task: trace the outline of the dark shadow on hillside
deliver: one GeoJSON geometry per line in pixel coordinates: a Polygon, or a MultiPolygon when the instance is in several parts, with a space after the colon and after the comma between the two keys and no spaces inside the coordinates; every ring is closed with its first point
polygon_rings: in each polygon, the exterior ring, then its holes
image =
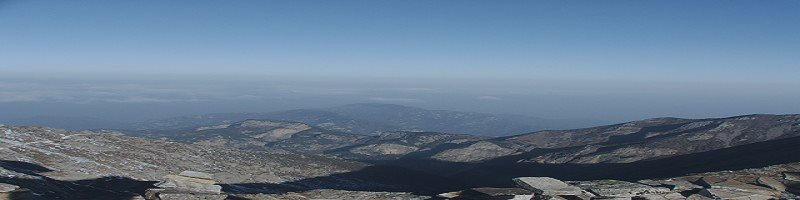
{"type": "Polygon", "coordinates": [[[655,178],[666,178],[705,172],[754,168],[787,163],[800,162],[800,141],[800,137],[791,138],[744,145],[718,150],[686,155],[676,156],[661,159],[628,163],[572,164],[552,164],[520,163],[519,160],[555,150],[545,149],[532,152],[528,154],[503,157],[480,163],[461,163],[447,162],[425,159],[406,158],[393,161],[378,161],[376,165],[356,171],[277,184],[251,183],[245,184],[230,184],[223,186],[228,193],[257,193],[271,190],[275,193],[290,192],[299,192],[316,189],[330,189],[364,191],[376,191],[409,192],[420,195],[433,195],[446,192],[476,187],[513,187],[512,178],[526,176],[546,176],[566,180],[587,180],[612,179],[632,181],[655,178]],[[375,184],[364,185],[364,181],[375,184]]]}
{"type": "MultiPolygon", "coordinates": [[[[464,187],[454,180],[393,166],[368,166],[360,170],[327,176],[304,179],[296,181],[280,183],[246,183],[220,184],[225,192],[229,194],[281,194],[289,192],[300,192],[318,189],[331,189],[361,191],[412,192],[418,194],[434,194],[438,191],[448,191],[464,187]]],[[[16,185],[38,195],[35,199],[77,199],[128,200],[137,196],[143,195],[146,189],[153,188],[154,181],[140,181],[124,177],[105,177],[94,179],[67,181],[52,179],[36,173],[51,172],[52,170],[36,164],[24,162],[0,160],[0,167],[10,171],[28,175],[13,177],[0,177],[0,183],[6,183],[16,185]]]]}
{"type": "Polygon", "coordinates": [[[790,138],[750,144],[712,151],[676,156],[653,160],[625,163],[575,164],[543,164],[518,162],[521,160],[534,157],[553,150],[539,150],[520,155],[507,156],[479,163],[456,163],[422,159],[409,158],[383,163],[387,165],[393,165],[443,175],[453,178],[470,187],[487,186],[512,186],[511,178],[525,176],[547,176],[565,180],[591,180],[602,179],[635,180],[681,176],[694,173],[764,167],[772,165],[796,162],[800,162],[800,137],[790,138]]]}
{"type": "MultiPolygon", "coordinates": [[[[582,180],[613,179],[634,181],[642,179],[674,177],[694,173],[762,167],[783,163],[800,162],[800,137],[744,145],[719,150],[632,163],[594,164],[550,164],[520,163],[519,160],[537,155],[550,150],[543,150],[529,154],[509,156],[491,160],[481,163],[457,163],[408,158],[367,167],[355,171],[280,183],[245,183],[221,184],[224,192],[231,194],[280,194],[290,192],[302,192],[317,189],[329,189],[359,191],[390,192],[408,192],[420,195],[431,195],[475,187],[513,187],[512,178],[524,176],[547,176],[565,180],[582,180]]],[[[151,188],[154,182],[138,181],[121,177],[105,177],[97,179],[73,181],[61,181],[42,177],[42,179],[12,178],[0,178],[0,182],[18,185],[39,194],[50,196],[64,196],[73,199],[127,199],[143,193],[146,188],[151,188]]],[[[12,171],[33,175],[40,172],[46,172],[50,170],[35,164],[13,161],[1,161],[0,166],[12,171]]]]}
{"type": "Polygon", "coordinates": [[[4,183],[16,185],[29,190],[31,194],[24,195],[36,199],[54,199],[119,200],[129,200],[136,196],[142,195],[145,189],[151,187],[154,182],[140,181],[124,177],[118,177],[114,176],[91,179],[71,181],[62,181],[38,175],[37,173],[48,172],[53,171],[37,164],[17,161],[0,160],[0,167],[13,172],[25,174],[29,176],[4,177],[0,177],[0,183],[4,183]]]}
{"type": "Polygon", "coordinates": [[[0,160],[0,168],[2,168],[13,171],[19,173],[30,175],[36,175],[37,173],[48,172],[53,171],[49,169],[36,164],[18,161],[0,160]]]}
{"type": "Polygon", "coordinates": [[[275,193],[300,192],[318,189],[330,189],[356,191],[391,192],[408,192],[420,195],[432,195],[440,193],[443,191],[450,191],[466,187],[456,180],[394,166],[371,166],[355,171],[335,174],[327,176],[311,178],[277,184],[267,183],[255,183],[223,184],[223,189],[226,193],[237,194],[275,193]]]}

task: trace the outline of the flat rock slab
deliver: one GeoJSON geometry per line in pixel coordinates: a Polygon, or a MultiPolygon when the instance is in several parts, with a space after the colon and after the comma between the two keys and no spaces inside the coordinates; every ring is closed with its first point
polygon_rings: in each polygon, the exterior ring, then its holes
{"type": "Polygon", "coordinates": [[[713,200],[713,198],[711,198],[698,194],[693,194],[689,196],[685,199],[690,200],[713,200]]]}
{"type": "Polygon", "coordinates": [[[529,190],[537,194],[552,195],[581,195],[582,191],[580,188],[572,186],[560,180],[548,177],[519,177],[512,180],[519,186],[524,189],[529,190]]]}
{"type": "Polygon", "coordinates": [[[697,183],[705,188],[710,188],[715,184],[723,182],[727,180],[719,177],[711,176],[705,176],[707,177],[702,177],[697,180],[697,183]]]}
{"type": "Polygon", "coordinates": [[[664,187],[670,189],[671,191],[678,192],[686,191],[691,190],[698,190],[703,189],[703,187],[699,185],[694,184],[688,181],[682,180],[641,180],[637,182],[643,184],[650,186],[657,187],[664,187]]]}
{"type": "Polygon", "coordinates": [[[144,199],[149,200],[209,200],[226,199],[228,195],[217,193],[211,193],[195,192],[176,189],[170,189],[152,188],[145,191],[144,199]]]}
{"type": "Polygon", "coordinates": [[[595,181],[583,181],[569,182],[572,184],[580,188],[591,192],[601,197],[623,197],[627,198],[650,194],[667,194],[672,192],[668,188],[654,187],[642,184],[615,180],[599,180],[595,181]]]}
{"type": "Polygon", "coordinates": [[[214,181],[210,180],[193,178],[171,175],[167,175],[164,180],[160,182],[155,184],[155,186],[161,188],[170,190],[192,192],[196,193],[213,194],[220,194],[222,188],[218,185],[214,185],[214,181]]]}
{"type": "Polygon", "coordinates": [[[787,187],[782,183],[772,178],[768,177],[758,177],[760,178],[756,179],[756,183],[764,186],[768,187],[777,191],[783,192],[786,191],[787,187]]]}
{"type": "Polygon", "coordinates": [[[486,195],[491,196],[515,195],[528,195],[533,194],[532,192],[524,189],[516,188],[473,188],[469,190],[464,191],[473,193],[486,195]]]}
{"type": "Polygon", "coordinates": [[[685,197],[679,193],[669,193],[667,194],[650,194],[638,196],[637,197],[636,199],[653,200],[683,200],[688,198],[686,197],[685,197]]]}
{"type": "Polygon", "coordinates": [[[227,199],[228,195],[214,194],[196,194],[176,193],[161,193],[163,194],[159,194],[159,196],[160,200],[223,200],[227,199]]]}
{"type": "Polygon", "coordinates": [[[414,195],[409,193],[399,192],[378,192],[356,191],[337,190],[329,189],[318,189],[314,190],[299,192],[292,192],[277,194],[229,194],[229,199],[268,200],[298,200],[321,199],[360,200],[426,200],[431,199],[431,197],[414,195]]]}
{"type": "Polygon", "coordinates": [[[440,194],[439,197],[455,199],[523,199],[527,200],[532,199],[534,195],[531,191],[519,188],[474,188],[466,190],[440,194]]]}
{"type": "Polygon", "coordinates": [[[754,193],[738,190],[729,189],[725,188],[710,188],[702,190],[697,194],[710,198],[716,199],[737,200],[763,200],[776,199],[775,197],[771,196],[754,193]]]}
{"type": "Polygon", "coordinates": [[[712,177],[704,177],[698,180],[698,182],[703,185],[707,188],[716,189],[724,189],[717,191],[722,191],[726,190],[743,192],[748,193],[758,194],[766,196],[773,196],[775,197],[780,196],[781,192],[765,187],[744,183],[736,180],[730,179],[723,179],[712,177]]]}
{"type": "Polygon", "coordinates": [[[195,178],[201,179],[212,180],[213,182],[213,175],[208,173],[193,171],[184,171],[179,174],[181,176],[195,178]]]}
{"type": "Polygon", "coordinates": [[[559,196],[541,195],[534,195],[534,197],[530,200],[566,200],[568,199],[559,196]]]}
{"type": "Polygon", "coordinates": [[[628,197],[600,197],[596,198],[591,199],[593,200],[632,200],[632,198],[628,197]]]}
{"type": "Polygon", "coordinates": [[[189,182],[203,184],[207,184],[212,185],[216,183],[214,180],[204,179],[190,177],[182,176],[171,175],[168,175],[164,176],[165,181],[166,180],[173,180],[177,182],[189,182]]]}

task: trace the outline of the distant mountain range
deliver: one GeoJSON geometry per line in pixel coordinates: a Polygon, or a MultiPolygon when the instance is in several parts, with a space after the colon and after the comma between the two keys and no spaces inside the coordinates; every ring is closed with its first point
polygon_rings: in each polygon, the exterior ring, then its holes
{"type": "MultiPolygon", "coordinates": [[[[511,178],[525,176],[544,176],[567,180],[589,180],[612,179],[635,181],[644,179],[677,177],[698,173],[755,168],[772,173],[795,172],[800,161],[800,115],[747,115],[726,118],[700,119],[658,118],[590,128],[550,131],[540,131],[505,137],[491,137],[435,132],[385,131],[378,134],[358,134],[331,130],[300,122],[269,120],[248,120],[175,130],[145,130],[127,133],[141,138],[125,136],[115,132],[75,132],[39,127],[0,126],[0,181],[28,188],[48,198],[75,195],[137,196],[129,191],[140,191],[156,180],[165,174],[190,169],[208,171],[218,177],[224,191],[231,195],[331,189],[354,191],[378,191],[411,192],[428,195],[473,187],[512,187],[511,178]]],[[[733,173],[739,179],[746,179],[750,170],[733,173]]]]}
{"type": "Polygon", "coordinates": [[[324,151],[357,144],[369,136],[328,130],[297,122],[266,120],[247,120],[235,123],[205,126],[182,130],[152,130],[127,133],[131,135],[156,139],[162,138],[187,143],[199,143],[223,147],[236,147],[241,149],[276,152],[287,152],[320,153],[324,151]]]}
{"type": "Polygon", "coordinates": [[[441,169],[464,171],[481,167],[488,163],[504,166],[591,164],[614,163],[630,163],[655,160],[712,151],[763,142],[800,137],[800,115],[748,115],[728,118],[699,119],[658,118],[590,128],[552,131],[542,131],[497,138],[434,132],[391,131],[376,135],[362,135],[328,130],[297,122],[286,122],[263,120],[248,120],[236,123],[190,129],[178,132],[168,131],[157,134],[150,133],[147,137],[162,138],[191,143],[215,144],[267,151],[282,151],[333,155],[341,158],[393,165],[439,174],[441,169]],[[443,167],[431,163],[461,163],[454,166],[443,167]]]}
{"type": "Polygon", "coordinates": [[[155,130],[128,132],[129,135],[154,139],[165,139],[182,142],[224,147],[233,147],[248,150],[275,152],[289,152],[319,154],[327,154],[355,160],[386,160],[397,159],[413,152],[424,151],[446,144],[456,144],[484,140],[492,137],[475,136],[464,134],[455,134],[432,132],[388,131],[375,135],[365,135],[333,131],[298,122],[293,122],[269,120],[246,120],[240,122],[210,126],[205,126],[181,130],[155,130]]]}
{"type": "Polygon", "coordinates": [[[434,154],[431,158],[455,162],[467,162],[484,160],[516,154],[526,154],[525,162],[548,163],[574,163],[578,164],[593,163],[625,163],[714,150],[747,144],[772,140],[800,136],[800,115],[748,115],[729,118],[701,119],[657,118],[589,128],[568,130],[542,131],[512,136],[488,139],[470,143],[464,143],[459,146],[442,149],[434,154]],[[482,150],[489,147],[501,152],[493,156],[477,155],[469,152],[482,150]],[[543,149],[548,149],[548,152],[533,153],[543,149]],[[446,155],[458,155],[458,157],[451,157],[446,155]],[[471,155],[480,157],[463,157],[471,155]]]}
{"type": "Polygon", "coordinates": [[[588,120],[564,119],[548,119],[517,115],[498,115],[481,113],[440,110],[430,110],[406,106],[387,104],[368,104],[353,104],[336,107],[320,109],[303,109],[261,113],[226,113],[179,117],[138,123],[127,128],[137,130],[177,130],[197,127],[232,123],[250,119],[290,121],[301,122],[321,128],[341,132],[360,134],[376,134],[387,131],[420,131],[439,132],[488,136],[507,136],[541,130],[556,130],[587,127],[605,124],[603,122],[588,120]]]}

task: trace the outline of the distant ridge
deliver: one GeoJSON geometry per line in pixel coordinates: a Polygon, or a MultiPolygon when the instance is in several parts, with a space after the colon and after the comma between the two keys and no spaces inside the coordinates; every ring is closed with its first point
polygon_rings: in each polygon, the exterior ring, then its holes
{"type": "Polygon", "coordinates": [[[520,134],[539,130],[564,129],[588,127],[605,124],[601,122],[586,120],[568,120],[548,119],[517,115],[498,115],[481,113],[440,110],[430,110],[402,105],[370,103],[358,103],[329,108],[315,109],[301,109],[261,113],[225,113],[178,117],[138,123],[128,127],[128,129],[143,130],[175,130],[203,126],[232,123],[248,119],[281,120],[301,122],[330,130],[359,134],[376,134],[386,131],[423,131],[465,134],[484,136],[504,136],[520,134]]]}

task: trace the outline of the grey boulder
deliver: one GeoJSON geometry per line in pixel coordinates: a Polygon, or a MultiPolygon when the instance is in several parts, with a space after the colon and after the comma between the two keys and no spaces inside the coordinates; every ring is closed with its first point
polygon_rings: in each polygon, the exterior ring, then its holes
{"type": "Polygon", "coordinates": [[[782,183],[772,178],[768,177],[758,177],[760,178],[756,179],[756,183],[773,189],[778,191],[782,192],[786,191],[787,187],[782,183]]]}
{"type": "Polygon", "coordinates": [[[667,179],[665,180],[641,180],[637,182],[643,184],[650,186],[657,187],[665,187],[669,189],[674,192],[681,192],[691,190],[698,190],[703,189],[703,187],[692,183],[688,181],[682,180],[667,179]]]}
{"type": "Polygon", "coordinates": [[[193,178],[203,179],[210,180],[214,180],[212,174],[202,172],[192,171],[184,171],[179,174],[181,176],[193,178]]]}
{"type": "Polygon", "coordinates": [[[708,198],[717,199],[742,200],[763,200],[776,199],[775,197],[746,191],[726,188],[709,188],[701,190],[698,194],[699,194],[708,198]]]}
{"type": "Polygon", "coordinates": [[[569,182],[572,184],[580,188],[591,192],[601,197],[616,197],[629,198],[643,195],[656,194],[666,194],[673,193],[668,188],[658,187],[654,187],[642,184],[615,180],[598,180],[594,181],[583,181],[569,182]]]}
{"type": "Polygon", "coordinates": [[[548,177],[519,177],[512,180],[520,187],[524,189],[532,191],[536,194],[545,195],[582,195],[582,191],[580,188],[568,185],[568,184],[560,180],[548,177]]]}

